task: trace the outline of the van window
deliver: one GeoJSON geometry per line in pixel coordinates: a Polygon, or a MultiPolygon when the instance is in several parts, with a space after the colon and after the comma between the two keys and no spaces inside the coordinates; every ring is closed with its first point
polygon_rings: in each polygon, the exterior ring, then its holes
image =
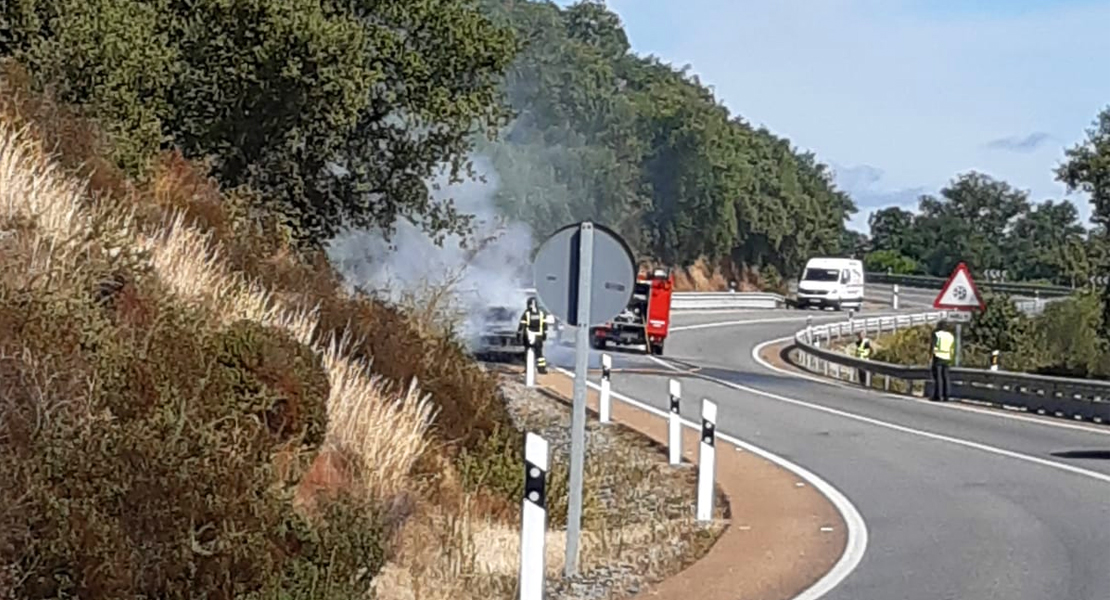
{"type": "Polygon", "coordinates": [[[826,269],[806,268],[803,274],[802,280],[807,281],[812,281],[835,282],[838,280],[840,273],[839,269],[826,269]]]}
{"type": "Polygon", "coordinates": [[[849,272],[846,270],[841,272],[840,283],[841,283],[845,284],[849,282],[849,272]]]}

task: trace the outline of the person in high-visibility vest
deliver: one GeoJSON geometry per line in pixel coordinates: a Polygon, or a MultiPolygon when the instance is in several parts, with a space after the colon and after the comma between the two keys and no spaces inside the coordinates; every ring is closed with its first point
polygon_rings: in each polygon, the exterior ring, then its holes
{"type": "Polygon", "coordinates": [[[941,321],[934,331],[933,335],[931,371],[933,383],[931,398],[934,401],[949,401],[949,366],[953,360],[955,341],[954,335],[947,328],[947,324],[941,321]]]}
{"type": "Polygon", "coordinates": [[[520,320],[520,331],[526,348],[531,347],[535,355],[537,372],[542,374],[547,372],[547,366],[543,351],[547,333],[546,328],[549,317],[538,305],[535,297],[529,297],[527,307],[520,320]]]}
{"type": "MultiPolygon", "coordinates": [[[[862,332],[857,332],[857,340],[854,349],[855,356],[862,360],[869,360],[872,353],[872,347],[870,339],[864,336],[862,332]]],[[[869,375],[864,369],[860,368],[857,371],[859,384],[869,386],[869,375]]]]}

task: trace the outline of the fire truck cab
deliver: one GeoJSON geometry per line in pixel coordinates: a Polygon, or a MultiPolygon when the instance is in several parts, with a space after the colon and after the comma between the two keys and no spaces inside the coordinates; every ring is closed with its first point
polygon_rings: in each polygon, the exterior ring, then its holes
{"type": "Polygon", "coordinates": [[[656,269],[648,273],[641,272],[638,276],[628,305],[622,313],[606,324],[591,328],[591,338],[592,346],[597,349],[604,349],[609,342],[618,345],[643,345],[646,352],[656,355],[662,355],[669,327],[671,300],[674,283],[673,273],[665,269],[656,269]]]}

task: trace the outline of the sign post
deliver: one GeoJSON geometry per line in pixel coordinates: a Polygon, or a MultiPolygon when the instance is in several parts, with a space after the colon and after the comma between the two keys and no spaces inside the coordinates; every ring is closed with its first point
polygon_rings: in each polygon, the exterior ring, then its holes
{"type": "Polygon", "coordinates": [[[635,263],[633,255],[627,244],[612,230],[588,221],[563,227],[550,236],[542,245],[533,262],[534,284],[539,299],[550,313],[576,329],[576,354],[571,427],[571,445],[565,575],[570,578],[576,574],[582,511],[582,492],[584,465],[586,406],[590,326],[607,322],[626,308],[631,297],[635,280],[635,263]]]}
{"type": "Polygon", "coordinates": [[[981,311],[985,309],[985,304],[972,279],[970,272],[965,263],[961,262],[957,266],[935,299],[933,305],[937,309],[959,311],[959,317],[951,319],[956,321],[954,357],[953,365],[959,367],[961,356],[961,346],[962,322],[970,320],[970,312],[977,310],[981,311]]]}

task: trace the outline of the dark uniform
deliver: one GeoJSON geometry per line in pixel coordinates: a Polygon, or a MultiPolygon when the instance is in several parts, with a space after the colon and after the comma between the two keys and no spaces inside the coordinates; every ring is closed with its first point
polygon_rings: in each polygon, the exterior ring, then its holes
{"type": "Polygon", "coordinates": [[[527,306],[520,320],[520,332],[526,348],[532,347],[535,354],[537,371],[542,374],[547,372],[547,366],[543,351],[547,333],[547,314],[539,307],[535,298],[529,298],[527,306]],[[533,333],[533,340],[530,345],[528,331],[533,333]]]}

